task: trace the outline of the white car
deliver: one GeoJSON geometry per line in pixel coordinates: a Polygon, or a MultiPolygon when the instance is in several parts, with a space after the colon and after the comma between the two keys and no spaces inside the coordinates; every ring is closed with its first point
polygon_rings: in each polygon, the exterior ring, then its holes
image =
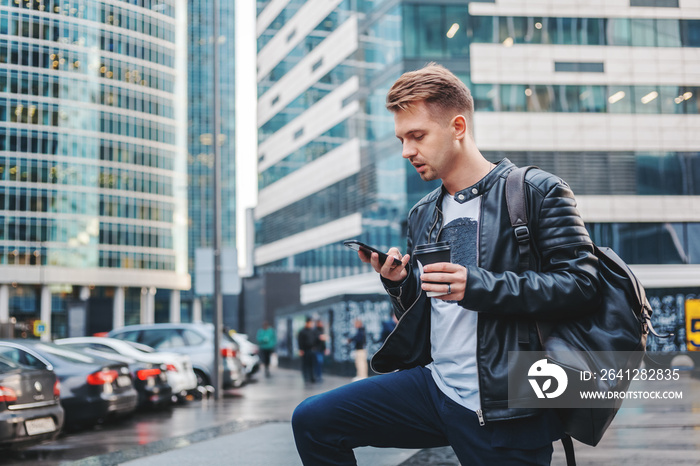
{"type": "Polygon", "coordinates": [[[157,352],[152,348],[143,344],[104,337],[75,337],[55,340],[54,344],[68,345],[74,348],[87,348],[106,353],[112,353],[130,357],[137,360],[160,364],[164,364],[167,368],[167,382],[172,388],[172,394],[183,400],[188,391],[197,389],[197,378],[190,360],[189,356],[170,352],[157,352]]]}
{"type": "Polygon", "coordinates": [[[234,331],[230,331],[229,334],[239,346],[239,357],[243,365],[248,376],[253,375],[259,369],[260,363],[259,349],[258,345],[250,341],[246,334],[238,333],[234,331]]]}

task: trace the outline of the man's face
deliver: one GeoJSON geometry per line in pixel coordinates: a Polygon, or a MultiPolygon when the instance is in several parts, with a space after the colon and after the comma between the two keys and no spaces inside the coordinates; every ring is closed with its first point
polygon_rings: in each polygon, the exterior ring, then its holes
{"type": "Polygon", "coordinates": [[[439,121],[432,115],[424,102],[419,102],[407,111],[398,111],[394,116],[396,137],[402,142],[403,147],[402,156],[409,160],[424,181],[429,181],[437,179],[442,179],[451,172],[456,161],[457,142],[455,138],[455,132],[451,123],[446,117],[444,121],[439,121]]]}

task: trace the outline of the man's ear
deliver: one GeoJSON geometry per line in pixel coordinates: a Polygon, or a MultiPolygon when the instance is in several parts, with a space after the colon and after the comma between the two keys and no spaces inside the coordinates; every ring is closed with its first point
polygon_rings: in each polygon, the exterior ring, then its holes
{"type": "Polygon", "coordinates": [[[454,117],[452,121],[452,126],[455,132],[456,139],[460,140],[465,138],[468,132],[466,119],[463,115],[459,114],[454,117]]]}

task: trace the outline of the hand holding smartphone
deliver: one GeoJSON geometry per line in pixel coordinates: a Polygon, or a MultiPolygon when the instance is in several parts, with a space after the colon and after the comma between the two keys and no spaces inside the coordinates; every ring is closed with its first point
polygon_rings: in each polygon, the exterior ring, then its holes
{"type": "MultiPolygon", "coordinates": [[[[369,255],[372,253],[377,253],[379,257],[380,264],[384,264],[388,257],[388,255],[374,248],[359,241],[355,240],[346,240],[343,244],[348,247],[356,251],[361,250],[369,255]]],[[[402,261],[394,256],[393,258],[393,264],[397,266],[402,265],[402,261]]]]}

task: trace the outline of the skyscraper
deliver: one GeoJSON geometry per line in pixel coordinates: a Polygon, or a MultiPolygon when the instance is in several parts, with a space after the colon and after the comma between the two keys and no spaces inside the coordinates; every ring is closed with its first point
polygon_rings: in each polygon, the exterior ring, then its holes
{"type": "MultiPolygon", "coordinates": [[[[234,2],[220,1],[217,16],[219,23],[219,95],[215,96],[213,90],[213,36],[212,3],[205,1],[189,1],[188,6],[188,137],[187,145],[188,155],[189,256],[188,267],[194,284],[197,278],[195,271],[195,253],[198,248],[213,248],[214,211],[213,206],[214,194],[212,182],[214,163],[214,134],[213,108],[214,98],[219,99],[221,123],[219,141],[221,151],[222,171],[219,175],[221,180],[222,244],[225,249],[236,247],[235,168],[234,137],[234,2]]],[[[198,319],[202,317],[211,322],[212,303],[211,296],[196,296],[194,287],[183,295],[183,304],[189,310],[186,319],[198,319]]]]}
{"type": "Polygon", "coordinates": [[[186,45],[183,33],[186,15],[184,0],[149,0],[106,2],[94,0],[3,0],[0,4],[0,220],[0,323],[16,318],[19,330],[31,335],[34,321],[42,322],[36,333],[46,337],[104,330],[127,323],[179,317],[179,291],[191,286],[187,272],[186,125],[185,85],[186,45]],[[156,293],[165,298],[164,304],[156,305],[156,293]]]}
{"type": "Polygon", "coordinates": [[[406,215],[410,206],[436,185],[422,182],[402,156],[394,136],[392,116],[383,108],[386,91],[400,74],[434,60],[452,70],[471,88],[475,101],[475,140],[487,159],[496,162],[506,156],[518,165],[532,164],[557,174],[569,182],[594,241],[614,248],[633,268],[648,289],[656,309],[673,328],[685,330],[683,304],[700,293],[700,135],[695,128],[700,127],[700,15],[697,9],[676,0],[548,1],[534,3],[511,0],[480,1],[272,1],[259,3],[258,25],[259,161],[259,192],[255,262],[260,270],[283,268],[302,272],[302,300],[309,302],[344,293],[382,291],[376,276],[341,244],[344,239],[357,238],[382,249],[404,244],[406,215]]]}

